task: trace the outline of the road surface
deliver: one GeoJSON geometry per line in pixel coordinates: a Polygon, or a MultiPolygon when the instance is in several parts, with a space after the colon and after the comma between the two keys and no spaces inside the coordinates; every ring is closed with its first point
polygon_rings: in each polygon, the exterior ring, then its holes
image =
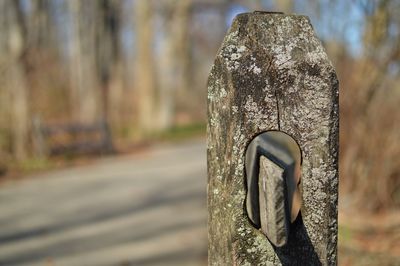
{"type": "Polygon", "coordinates": [[[0,187],[0,265],[97,265],[206,265],[206,247],[207,243],[206,220],[206,154],[204,141],[199,140],[182,144],[168,145],[151,149],[141,154],[101,159],[94,164],[57,171],[36,176],[17,182],[5,184],[0,187]]]}

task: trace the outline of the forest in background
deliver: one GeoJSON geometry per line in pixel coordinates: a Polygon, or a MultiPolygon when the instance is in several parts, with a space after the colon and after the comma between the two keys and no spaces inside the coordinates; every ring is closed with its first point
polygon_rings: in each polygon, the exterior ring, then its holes
{"type": "Polygon", "coordinates": [[[215,55],[234,15],[251,10],[277,10],[308,15],[336,68],[340,83],[340,175],[341,203],[368,211],[377,211],[400,207],[400,31],[400,2],[393,0],[354,0],[350,1],[312,0],[260,0],[256,1],[224,0],[155,0],[1,0],[0,6],[0,173],[13,166],[21,165],[36,158],[34,131],[34,121],[47,125],[57,125],[77,123],[84,125],[105,121],[109,129],[112,142],[124,145],[143,141],[158,133],[181,127],[199,125],[200,130],[204,130],[206,114],[206,80],[215,55]]]}

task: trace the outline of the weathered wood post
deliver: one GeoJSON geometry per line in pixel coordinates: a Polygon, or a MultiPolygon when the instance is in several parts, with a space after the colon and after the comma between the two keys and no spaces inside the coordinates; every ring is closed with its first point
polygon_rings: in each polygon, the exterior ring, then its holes
{"type": "MultiPolygon", "coordinates": [[[[208,182],[208,215],[209,265],[336,265],[337,261],[338,148],[338,83],[334,69],[328,58],[307,17],[295,15],[286,15],[278,13],[256,12],[241,14],[236,17],[217,55],[209,78],[208,89],[208,126],[207,130],[208,182]],[[245,155],[248,145],[256,135],[271,130],[278,130],[286,133],[296,141],[301,151],[301,180],[299,187],[302,200],[300,212],[294,222],[289,222],[287,243],[282,246],[274,244],[249,216],[246,201],[248,183],[246,175],[245,155]]],[[[265,214],[276,210],[262,210],[266,207],[260,202],[254,210],[265,214]]],[[[264,197],[268,204],[269,196],[261,193],[255,197],[264,197]]],[[[270,171],[259,171],[260,179],[270,171]]],[[[284,168],[283,175],[276,178],[288,178],[284,168]]],[[[282,189],[283,193],[289,193],[285,184],[282,189]]],[[[287,206],[287,195],[282,206],[287,206]]],[[[274,195],[276,201],[279,197],[274,195]]]]}

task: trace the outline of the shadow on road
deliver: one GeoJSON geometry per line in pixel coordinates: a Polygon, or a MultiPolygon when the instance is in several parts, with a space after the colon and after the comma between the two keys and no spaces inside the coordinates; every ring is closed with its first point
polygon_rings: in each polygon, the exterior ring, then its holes
{"type": "Polygon", "coordinates": [[[84,168],[79,179],[80,170],[75,168],[73,172],[66,172],[60,177],[49,176],[1,188],[0,195],[2,202],[0,209],[0,265],[12,265],[53,263],[60,265],[206,265],[206,189],[205,148],[202,142],[175,147],[167,147],[146,159],[134,160],[126,157],[112,161],[107,161],[108,167],[101,163],[101,170],[97,167],[91,167],[92,171],[84,168]],[[159,162],[155,168],[153,161],[159,162]]]}

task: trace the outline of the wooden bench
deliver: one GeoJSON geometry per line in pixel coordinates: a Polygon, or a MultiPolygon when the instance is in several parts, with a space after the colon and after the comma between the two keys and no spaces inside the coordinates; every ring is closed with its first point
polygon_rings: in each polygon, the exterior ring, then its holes
{"type": "Polygon", "coordinates": [[[105,154],[113,151],[112,139],[109,127],[106,121],[101,120],[91,124],[76,123],[56,124],[47,125],[43,124],[39,118],[35,118],[33,122],[33,148],[37,157],[45,157],[69,154],[67,155],[90,154],[105,154]]]}

